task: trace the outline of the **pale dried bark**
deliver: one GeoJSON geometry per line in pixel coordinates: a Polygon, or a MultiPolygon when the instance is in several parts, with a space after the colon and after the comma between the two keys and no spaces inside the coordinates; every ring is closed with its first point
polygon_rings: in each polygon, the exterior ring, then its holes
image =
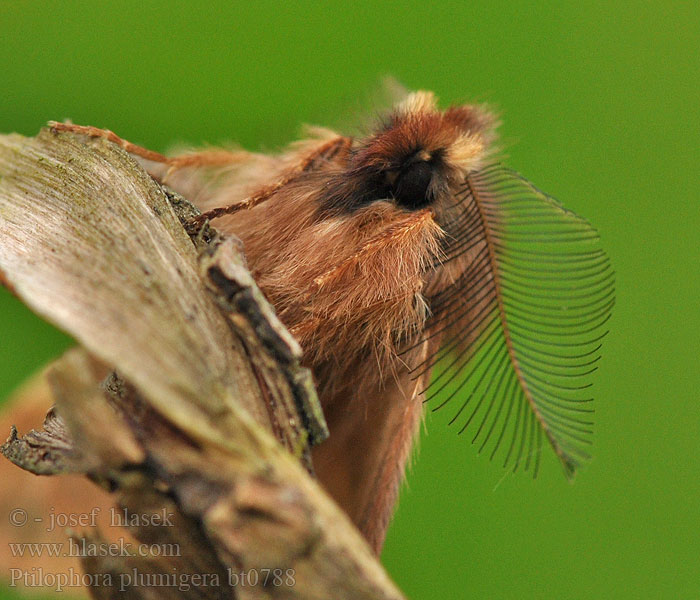
{"type": "MultiPolygon", "coordinates": [[[[216,575],[218,583],[184,590],[171,586],[128,588],[122,595],[129,598],[402,598],[359,533],[309,474],[308,444],[322,440],[327,432],[308,371],[300,366],[300,350],[256,287],[236,241],[208,229],[191,240],[180,222],[196,209],[152,180],[125,152],[108,142],[86,140],[45,130],[36,138],[0,137],[0,280],[36,312],[74,337],[80,345],[54,364],[49,377],[58,412],[48,420],[45,431],[9,439],[2,450],[11,460],[36,473],[82,472],[111,492],[130,515],[172,513],[175,526],[133,526],[129,532],[141,542],[178,545],[179,557],[88,557],[82,561],[88,573],[111,574],[118,586],[118,576],[134,569],[151,574],[216,575]],[[269,569],[294,570],[294,584],[230,586],[229,574],[243,571],[263,574],[269,569]]],[[[116,597],[104,579],[91,592],[98,598],[116,597]]]]}

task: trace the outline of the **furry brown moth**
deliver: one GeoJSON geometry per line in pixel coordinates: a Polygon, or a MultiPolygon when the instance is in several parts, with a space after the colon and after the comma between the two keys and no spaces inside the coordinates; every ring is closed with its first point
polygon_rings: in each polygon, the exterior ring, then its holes
{"type": "Polygon", "coordinates": [[[614,273],[592,226],[494,159],[495,119],[485,108],[468,105],[439,110],[431,92],[410,93],[366,137],[347,137],[325,129],[311,129],[309,137],[274,155],[238,151],[210,150],[167,157],[129,143],[104,130],[56,123],[55,128],[108,137],[144,160],[150,173],[188,198],[204,212],[191,225],[213,220],[217,228],[241,238],[255,280],[303,348],[306,365],[312,369],[331,435],[312,453],[316,476],[357,525],[376,551],[380,550],[426,402],[429,408],[451,410],[451,422],[480,450],[510,469],[538,470],[542,445],[551,446],[569,478],[587,456],[592,424],[590,388],[614,300],[614,273]]]}

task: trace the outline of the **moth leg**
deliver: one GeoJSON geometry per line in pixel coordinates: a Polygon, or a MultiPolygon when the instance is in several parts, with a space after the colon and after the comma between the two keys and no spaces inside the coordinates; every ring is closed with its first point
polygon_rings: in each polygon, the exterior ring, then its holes
{"type": "Polygon", "coordinates": [[[53,131],[66,131],[93,137],[98,137],[106,139],[116,144],[128,152],[147,160],[168,165],[170,167],[167,174],[176,169],[189,167],[218,166],[223,166],[240,162],[249,157],[250,153],[243,151],[209,150],[188,153],[172,156],[166,156],[162,154],[132,143],[118,136],[110,130],[89,126],[84,126],[67,123],[61,123],[52,121],[49,123],[53,131]]]}
{"type": "Polygon", "coordinates": [[[169,177],[179,169],[205,167],[222,167],[243,162],[250,158],[251,153],[245,151],[207,150],[196,152],[190,152],[172,156],[167,156],[132,143],[118,136],[113,131],[90,126],[84,126],[67,123],[49,122],[53,131],[66,131],[92,137],[104,138],[116,144],[131,154],[160,165],[164,165],[164,170],[144,165],[148,173],[159,183],[166,184],[169,177]]]}
{"type": "Polygon", "coordinates": [[[176,155],[167,159],[170,166],[170,171],[181,168],[188,168],[224,166],[244,161],[250,157],[252,153],[245,151],[231,151],[216,149],[218,150],[207,150],[176,155]]]}
{"type": "Polygon", "coordinates": [[[60,131],[69,132],[94,137],[104,138],[118,145],[126,151],[130,153],[148,160],[160,163],[170,164],[173,159],[159,153],[137,145],[121,138],[112,131],[91,126],[83,126],[70,123],[63,123],[50,121],[49,125],[52,131],[60,131]]]}
{"type": "Polygon", "coordinates": [[[308,172],[329,161],[333,160],[351,147],[353,138],[340,136],[322,144],[311,152],[305,155],[300,161],[285,172],[278,181],[263,187],[247,198],[234,204],[222,207],[218,207],[205,212],[190,220],[189,226],[195,228],[200,227],[207,221],[253,207],[265,201],[286,185],[293,181],[304,173],[308,172]]]}

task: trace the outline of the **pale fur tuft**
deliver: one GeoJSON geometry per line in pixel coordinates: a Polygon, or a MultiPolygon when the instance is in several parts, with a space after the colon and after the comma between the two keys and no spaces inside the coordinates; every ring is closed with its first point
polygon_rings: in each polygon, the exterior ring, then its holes
{"type": "Polygon", "coordinates": [[[434,113],[437,109],[437,100],[433,92],[427,91],[417,91],[411,93],[402,101],[396,106],[396,113],[404,115],[423,113],[434,113]]]}

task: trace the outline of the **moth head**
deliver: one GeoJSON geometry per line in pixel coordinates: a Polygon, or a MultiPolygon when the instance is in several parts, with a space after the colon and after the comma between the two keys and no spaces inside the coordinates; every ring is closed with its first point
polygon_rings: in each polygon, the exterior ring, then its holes
{"type": "Polygon", "coordinates": [[[425,292],[435,293],[451,283],[459,274],[462,262],[452,261],[447,269],[441,266],[450,237],[450,223],[455,221],[455,200],[469,173],[479,169],[488,153],[494,122],[490,114],[476,106],[459,106],[440,111],[432,93],[418,92],[406,96],[366,138],[324,138],[291,148],[290,160],[303,165],[294,177],[282,185],[273,184],[274,194],[251,211],[240,211],[231,221],[231,230],[243,240],[256,280],[301,344],[311,365],[328,358],[350,364],[349,357],[372,354],[394,357],[399,346],[421,331],[430,313],[425,292]],[[325,148],[321,158],[305,159],[312,147],[325,148]],[[333,139],[347,142],[341,149],[332,146],[333,139]]]}
{"type": "Polygon", "coordinates": [[[421,330],[430,312],[425,300],[426,291],[433,293],[452,282],[464,265],[452,260],[447,270],[441,266],[450,233],[450,223],[455,220],[455,200],[469,173],[480,169],[487,155],[494,124],[493,117],[478,106],[459,106],[440,111],[431,92],[415,92],[393,108],[370,135],[352,141],[343,153],[333,154],[263,205],[266,215],[241,234],[257,268],[258,246],[266,258],[260,285],[274,300],[283,319],[302,343],[306,353],[331,351],[348,356],[370,348],[392,356],[400,344],[421,330]],[[260,235],[260,221],[276,225],[269,232],[275,243],[260,235]]]}
{"type": "Polygon", "coordinates": [[[351,153],[346,167],[331,186],[332,192],[325,196],[322,211],[326,213],[352,213],[376,201],[390,201],[403,210],[415,210],[435,206],[448,198],[455,185],[464,180],[466,174],[481,167],[491,142],[494,120],[490,113],[479,107],[467,105],[452,107],[440,112],[433,93],[419,91],[409,95],[386,116],[374,133],[357,142],[351,153]]]}

